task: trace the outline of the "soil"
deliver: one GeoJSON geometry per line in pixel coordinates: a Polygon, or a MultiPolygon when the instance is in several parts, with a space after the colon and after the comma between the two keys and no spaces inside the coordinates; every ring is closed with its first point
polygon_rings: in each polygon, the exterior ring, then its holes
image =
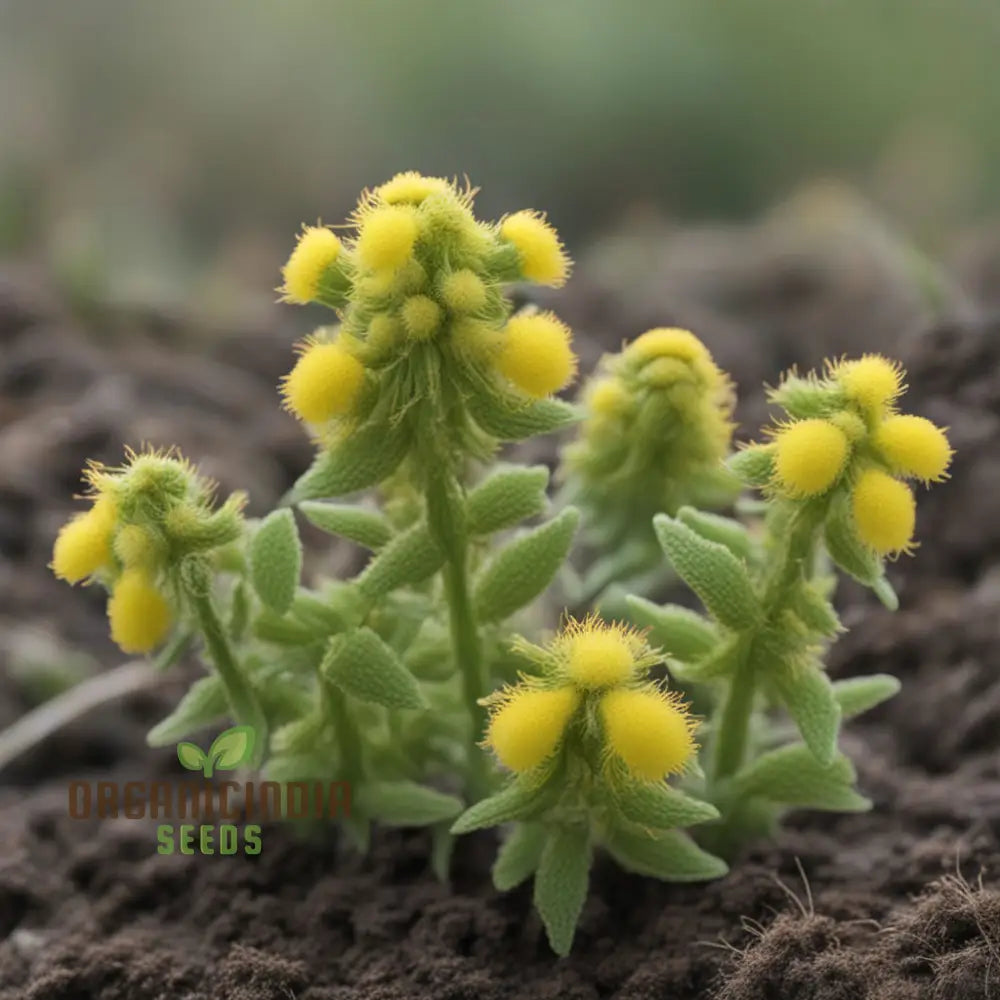
{"type": "MultiPolygon", "coordinates": [[[[1000,323],[966,311],[963,319],[935,319],[890,261],[825,248],[808,252],[769,224],[740,233],[740,253],[720,255],[706,232],[617,236],[583,267],[558,302],[580,333],[586,371],[595,354],[652,324],[681,323],[695,327],[743,387],[758,385],[789,363],[860,348],[900,353],[909,369],[908,408],[949,425],[958,453],[951,481],[921,497],[919,556],[892,567],[902,609],[891,615],[858,588],[844,586],[839,597],[848,632],[836,647],[829,670],[837,677],[884,671],[904,681],[897,699],[845,726],[844,745],[875,808],[865,815],[791,814],[775,842],[750,847],[724,880],[682,887],[630,876],[599,860],[571,958],[552,957],[525,888],[501,896],[487,876],[496,840],[489,832],[461,840],[448,886],[429,871],[426,834],[381,830],[368,857],[354,855],[333,828],[308,838],[287,826],[265,826],[259,856],[158,856],[154,828],[143,820],[69,820],[65,798],[70,778],[147,780],[180,771],[169,752],[147,750],[142,736],[176,696],[185,674],[70,725],[0,773],[0,1000],[344,1000],[549,998],[591,1000],[601,997],[742,1000],[998,1000],[1000,987],[1000,519],[994,516],[1000,488],[1000,323]],[[678,261],[707,258],[713,265],[669,284],[658,279],[678,261]],[[606,265],[620,258],[644,261],[641,275],[606,265]],[[643,240],[663,249],[655,259],[642,250],[643,240]]],[[[112,313],[80,319],[32,275],[0,274],[0,727],[14,721],[40,694],[18,663],[59,661],[68,648],[87,650],[86,671],[121,662],[106,639],[99,596],[55,583],[43,567],[85,457],[118,460],[120,442],[177,443],[227,488],[248,487],[256,513],[267,509],[309,460],[309,445],[275,403],[273,385],[288,363],[292,332],[285,314],[263,315],[255,329],[209,330],[186,317],[112,313]]],[[[759,391],[742,400],[740,416],[751,429],[765,411],[759,391]]],[[[334,550],[322,567],[335,573],[348,557],[334,550]]]]}

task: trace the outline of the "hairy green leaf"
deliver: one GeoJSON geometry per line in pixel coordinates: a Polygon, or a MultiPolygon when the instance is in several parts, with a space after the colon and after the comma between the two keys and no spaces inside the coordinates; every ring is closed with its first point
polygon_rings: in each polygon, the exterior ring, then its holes
{"type": "Polygon", "coordinates": [[[540,434],[550,433],[577,422],[582,414],[575,406],[556,399],[530,400],[504,392],[473,392],[468,398],[469,408],[477,424],[488,434],[502,441],[518,441],[540,434]]]}
{"type": "Polygon", "coordinates": [[[392,528],[385,516],[377,511],[350,504],[337,504],[319,501],[305,501],[298,506],[305,517],[314,525],[327,533],[342,537],[374,551],[379,549],[388,543],[393,533],[392,528]]]}
{"type": "Polygon", "coordinates": [[[872,587],[885,575],[882,561],[874,551],[865,546],[857,536],[847,497],[835,496],[825,523],[824,539],[827,550],[834,563],[846,573],[863,584],[872,587]]]}
{"type": "Polygon", "coordinates": [[[833,606],[813,584],[803,582],[792,589],[791,600],[791,609],[799,620],[814,633],[830,638],[842,631],[841,623],[833,606]]]}
{"type": "Polygon", "coordinates": [[[570,952],[577,923],[587,895],[591,857],[588,828],[574,825],[550,828],[535,875],[534,890],[534,902],[545,927],[550,945],[556,954],[564,956],[570,952]]]}
{"type": "Polygon", "coordinates": [[[686,525],[663,514],[654,517],[654,526],[658,539],[668,558],[678,573],[699,597],[712,615],[722,624],[737,630],[750,627],[757,622],[760,610],[745,564],[723,545],[707,540],[686,525]]]}
{"type": "Polygon", "coordinates": [[[724,546],[740,559],[748,560],[752,557],[753,544],[747,529],[738,521],[728,517],[695,509],[689,506],[683,506],[677,512],[677,519],[706,539],[724,546]]]}
{"type": "Polygon", "coordinates": [[[466,502],[468,529],[472,535],[485,535],[512,527],[527,518],[543,513],[547,506],[546,489],[549,478],[549,471],[544,465],[525,468],[517,467],[498,470],[469,493],[466,502]]]}
{"type": "Polygon", "coordinates": [[[835,682],[833,686],[833,693],[840,707],[842,719],[852,718],[863,713],[894,696],[900,689],[901,683],[895,676],[884,674],[878,674],[869,676],[852,678],[835,682]]]}
{"type": "Polygon", "coordinates": [[[546,827],[539,823],[518,823],[504,841],[499,850],[492,871],[493,884],[498,891],[507,891],[522,883],[535,872],[539,865],[546,840],[546,827]]]}
{"type": "Polygon", "coordinates": [[[445,558],[444,551],[434,539],[426,524],[419,523],[393,538],[371,561],[356,581],[359,591],[372,601],[400,587],[417,583],[430,577],[443,565],[445,558]]]}
{"type": "Polygon", "coordinates": [[[757,445],[748,447],[738,451],[729,458],[727,463],[730,470],[737,475],[740,480],[750,486],[761,487],[766,485],[772,480],[774,473],[774,449],[769,446],[763,446],[757,445]]]}
{"type": "Polygon", "coordinates": [[[617,827],[609,832],[606,847],[619,865],[629,871],[671,882],[705,881],[720,877],[728,873],[728,866],[720,859],[702,850],[684,833],[672,830],[656,832],[655,836],[642,831],[632,831],[617,827]]]}
{"type": "Polygon", "coordinates": [[[769,675],[776,693],[794,720],[804,741],[822,764],[829,764],[835,755],[840,718],[840,708],[827,675],[818,665],[788,667],[770,671],[769,675]]]}
{"type": "Polygon", "coordinates": [[[386,825],[395,826],[427,826],[451,819],[462,810],[462,802],[455,797],[409,781],[394,781],[390,782],[366,782],[355,791],[354,798],[356,806],[361,813],[386,825]]]}
{"type": "Polygon", "coordinates": [[[475,587],[475,603],[480,620],[486,622],[501,621],[534,599],[549,586],[568,554],[579,520],[579,512],[573,508],[568,508],[555,518],[516,539],[498,552],[480,576],[475,587]]]}
{"type": "Polygon", "coordinates": [[[649,638],[653,645],[661,648],[671,656],[683,660],[696,659],[709,653],[719,641],[718,631],[705,617],[687,608],[672,604],[660,606],[642,597],[628,594],[626,600],[630,615],[637,626],[650,629],[649,638]]]}
{"type": "Polygon", "coordinates": [[[190,733],[207,726],[226,716],[230,710],[224,686],[220,678],[215,674],[201,678],[194,682],[171,714],[151,729],[147,736],[147,744],[153,748],[171,745],[190,733]]]}
{"type": "Polygon", "coordinates": [[[713,805],[690,797],[684,793],[665,784],[632,784],[615,790],[614,799],[619,811],[624,818],[641,826],[666,829],[689,826],[719,818],[719,812],[713,805]]]}
{"type": "Polygon", "coordinates": [[[279,509],[268,515],[260,525],[254,535],[250,550],[251,576],[254,588],[263,603],[277,613],[281,614],[288,610],[294,598],[301,571],[302,557],[302,548],[292,512],[287,509],[279,509]]]}
{"type": "Polygon", "coordinates": [[[479,829],[491,827],[507,821],[535,818],[551,803],[552,797],[550,790],[543,785],[531,785],[515,780],[500,791],[472,805],[452,825],[452,833],[463,834],[479,829]]]}
{"type": "Polygon", "coordinates": [[[415,709],[425,707],[425,702],[415,678],[409,672],[392,649],[371,628],[363,627],[345,634],[334,637],[330,642],[320,668],[324,677],[347,693],[361,700],[390,708],[415,709]]]}

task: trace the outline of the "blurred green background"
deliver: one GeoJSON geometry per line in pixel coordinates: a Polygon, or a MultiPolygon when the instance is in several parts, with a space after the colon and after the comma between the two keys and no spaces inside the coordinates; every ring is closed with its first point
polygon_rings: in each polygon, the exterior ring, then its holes
{"type": "Polygon", "coordinates": [[[32,259],[117,296],[213,298],[245,285],[271,297],[280,263],[301,220],[342,221],[359,190],[403,169],[469,177],[483,189],[478,206],[487,217],[520,206],[544,207],[574,245],[626,213],[650,210],[674,219],[749,218],[811,177],[846,179],[931,253],[946,235],[1000,215],[1000,8],[994,0],[591,0],[422,0],[1,0],[0,5],[0,254],[32,259]]]}

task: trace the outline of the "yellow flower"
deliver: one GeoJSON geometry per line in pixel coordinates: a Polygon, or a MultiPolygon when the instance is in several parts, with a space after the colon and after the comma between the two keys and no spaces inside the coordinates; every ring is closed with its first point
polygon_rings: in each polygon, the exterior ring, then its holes
{"type": "Polygon", "coordinates": [[[168,604],[143,570],[127,569],[115,584],[107,608],[111,637],[124,652],[140,654],[149,652],[163,641],[171,625],[172,615],[168,604]]]}
{"type": "Polygon", "coordinates": [[[601,698],[600,709],[609,750],[622,760],[632,774],[644,780],[657,781],[682,771],[697,749],[694,737],[696,724],[687,711],[687,707],[676,694],[663,692],[651,686],[645,688],[612,690],[601,698]]]}
{"type": "Polygon", "coordinates": [[[282,271],[283,281],[282,291],[285,301],[297,304],[306,304],[316,299],[323,276],[339,257],[342,245],[338,237],[327,227],[305,226],[292,253],[282,271]]]}
{"type": "Polygon", "coordinates": [[[51,567],[56,576],[72,584],[92,575],[111,561],[111,535],[115,523],[116,511],[114,501],[106,496],[99,496],[89,511],[75,517],[62,527],[55,542],[51,567]]]}
{"type": "Polygon", "coordinates": [[[862,541],[880,555],[885,556],[908,551],[911,546],[915,528],[915,502],[913,494],[908,486],[879,469],[869,468],[860,475],[853,488],[852,495],[852,510],[858,534],[862,541]]]}
{"type": "Polygon", "coordinates": [[[364,380],[364,368],[358,360],[336,343],[307,341],[300,357],[293,369],[283,380],[280,387],[285,407],[301,420],[310,423],[321,423],[350,412],[356,401],[364,380]]]}
{"type": "Polygon", "coordinates": [[[555,229],[548,223],[543,215],[530,210],[523,210],[504,218],[500,226],[501,236],[512,243],[517,250],[520,258],[521,272],[528,280],[555,287],[561,287],[567,279],[571,263],[555,229]]]}
{"type": "Polygon", "coordinates": [[[945,478],[953,453],[944,431],[925,418],[913,415],[892,415],[881,422],[874,435],[874,443],[896,473],[912,476],[925,482],[939,481],[945,478]]]}
{"type": "Polygon", "coordinates": [[[776,436],[775,474],[780,487],[789,495],[797,497],[815,496],[827,491],[842,473],[849,454],[849,441],[843,430],[826,420],[813,418],[800,421],[783,428],[776,436]]]}
{"type": "Polygon", "coordinates": [[[446,274],[441,282],[441,295],[448,308],[457,313],[470,313],[478,311],[485,305],[487,298],[487,291],[483,280],[472,270],[465,268],[446,274]]]}
{"type": "Polygon", "coordinates": [[[831,374],[842,386],[848,398],[870,412],[879,413],[892,404],[904,390],[904,371],[898,363],[876,354],[867,354],[858,359],[839,362],[831,367],[831,374]]]}
{"type": "Polygon", "coordinates": [[[593,616],[581,622],[572,621],[558,640],[558,645],[566,654],[566,673],[576,686],[586,690],[593,690],[621,684],[634,675],[637,657],[644,651],[645,645],[638,633],[621,623],[608,624],[593,616]]]}
{"type": "Polygon", "coordinates": [[[571,348],[571,333],[568,327],[550,312],[513,316],[506,325],[497,364],[500,371],[525,393],[538,399],[557,391],[567,385],[575,375],[577,359],[571,348]]]}
{"type": "Polygon", "coordinates": [[[618,379],[611,377],[605,377],[593,381],[588,385],[585,396],[586,404],[591,412],[600,416],[609,417],[618,416],[627,408],[628,400],[628,392],[618,379]]]}
{"type": "Polygon", "coordinates": [[[401,312],[403,324],[410,336],[415,340],[426,340],[432,337],[438,331],[442,317],[441,307],[431,298],[425,295],[415,295],[407,298],[403,304],[401,312]]]}
{"type": "Polygon", "coordinates": [[[543,690],[522,685],[513,689],[492,715],[489,726],[486,741],[503,765],[516,772],[533,770],[553,754],[561,741],[568,722],[579,704],[580,697],[574,688],[568,686],[553,690],[543,690]]]}
{"type": "Polygon", "coordinates": [[[357,255],[363,267],[376,271],[395,271],[409,259],[418,235],[418,223],[415,211],[410,205],[382,205],[372,209],[363,216],[357,243],[357,255]]]}
{"type": "Polygon", "coordinates": [[[448,181],[442,178],[422,176],[418,171],[406,171],[396,175],[377,189],[376,193],[387,204],[407,203],[418,204],[432,194],[450,192],[452,188],[448,181]]]}
{"type": "Polygon", "coordinates": [[[711,355],[703,343],[690,331],[678,328],[655,328],[644,333],[626,348],[626,353],[629,358],[641,362],[646,362],[663,357],[673,358],[691,363],[699,361],[711,360],[711,355]]]}
{"type": "Polygon", "coordinates": [[[115,554],[123,565],[128,568],[137,567],[149,567],[153,565],[158,555],[158,546],[156,541],[147,529],[137,524],[131,524],[121,527],[115,536],[113,546],[115,554]]]}

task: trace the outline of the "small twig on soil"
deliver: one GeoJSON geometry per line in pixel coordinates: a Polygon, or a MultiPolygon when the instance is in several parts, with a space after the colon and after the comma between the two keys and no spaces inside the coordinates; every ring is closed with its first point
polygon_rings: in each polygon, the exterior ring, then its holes
{"type": "Polygon", "coordinates": [[[95,708],[126,695],[155,686],[163,680],[163,676],[146,661],[134,661],[97,675],[67,690],[25,714],[0,734],[0,771],[21,755],[66,725],[95,708]]]}

